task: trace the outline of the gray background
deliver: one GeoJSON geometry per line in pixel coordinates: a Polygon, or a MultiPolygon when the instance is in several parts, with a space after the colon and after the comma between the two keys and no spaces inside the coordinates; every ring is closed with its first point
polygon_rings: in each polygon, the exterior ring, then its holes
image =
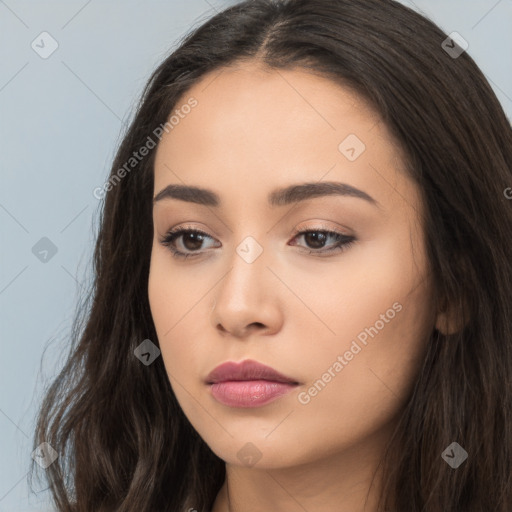
{"type": "MultiPolygon", "coordinates": [[[[70,327],[80,286],[88,280],[99,203],[92,191],[105,182],[123,126],[150,73],[183,34],[231,2],[216,0],[160,1],[121,1],[81,0],[45,2],[13,0],[0,1],[0,168],[2,184],[0,191],[1,260],[0,271],[0,512],[50,511],[44,491],[37,495],[30,493],[26,478],[30,461],[35,414],[45,383],[55,375],[65,355],[67,333],[70,327]],[[48,31],[60,46],[49,58],[43,60],[30,45],[44,31],[48,31]],[[43,263],[31,250],[42,237],[49,238],[58,250],[43,263]]],[[[446,33],[459,32],[469,43],[468,51],[488,78],[510,119],[512,112],[512,0],[401,0],[436,21],[446,33]]]]}

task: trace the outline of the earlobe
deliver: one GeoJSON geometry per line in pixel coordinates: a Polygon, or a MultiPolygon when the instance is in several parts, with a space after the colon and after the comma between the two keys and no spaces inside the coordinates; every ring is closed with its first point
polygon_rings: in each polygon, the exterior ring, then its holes
{"type": "MultiPolygon", "coordinates": [[[[448,297],[444,292],[438,306],[435,327],[437,331],[444,335],[451,335],[461,331],[469,324],[469,297],[464,294],[461,288],[459,288],[460,292],[454,296],[448,297]]],[[[458,255],[454,258],[456,263],[453,269],[457,280],[464,282],[471,279],[470,267],[467,262],[464,256],[458,255]]]]}
{"type": "Polygon", "coordinates": [[[458,304],[460,307],[456,307],[455,303],[449,303],[445,298],[441,301],[436,318],[435,328],[443,335],[450,335],[460,331],[467,325],[468,321],[466,317],[463,301],[458,304]]]}

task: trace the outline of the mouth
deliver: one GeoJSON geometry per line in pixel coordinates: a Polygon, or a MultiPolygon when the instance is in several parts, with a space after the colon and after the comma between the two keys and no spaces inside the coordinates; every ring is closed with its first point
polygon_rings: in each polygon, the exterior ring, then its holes
{"type": "Polygon", "coordinates": [[[205,380],[214,399],[223,404],[232,407],[249,408],[262,406],[275,400],[287,394],[299,385],[298,381],[279,372],[270,367],[251,360],[246,360],[240,363],[227,362],[215,368],[205,380]]]}

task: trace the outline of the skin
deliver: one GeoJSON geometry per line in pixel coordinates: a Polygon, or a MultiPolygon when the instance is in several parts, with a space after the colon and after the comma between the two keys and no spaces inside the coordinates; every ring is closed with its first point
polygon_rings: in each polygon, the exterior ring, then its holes
{"type": "Polygon", "coordinates": [[[376,512],[380,472],[374,473],[397,420],[413,388],[432,330],[447,318],[434,308],[421,222],[423,207],[419,190],[406,174],[401,153],[382,121],[355,93],[331,81],[301,70],[269,70],[254,60],[210,73],[185,94],[175,108],[194,96],[199,104],[165,135],[156,150],[154,196],[169,184],[195,185],[215,191],[222,198],[219,208],[166,198],[154,204],[154,235],[148,289],[150,304],[163,358],[173,390],[187,418],[214,452],[226,462],[227,478],[214,503],[213,512],[299,511],[376,512]],[[267,405],[251,409],[229,407],[214,400],[204,382],[206,375],[222,362],[255,359],[301,382],[292,392],[267,405]],[[359,188],[379,202],[379,208],[359,198],[334,195],[319,197],[284,206],[268,206],[267,195],[274,189],[300,182],[338,181],[359,188]],[[396,302],[403,306],[363,348],[305,405],[298,400],[347,351],[363,330],[374,325],[396,302]],[[182,226],[208,232],[202,246],[181,237],[173,245],[182,251],[203,253],[195,258],[176,259],[160,241],[169,229],[182,226]],[[317,231],[329,229],[357,238],[346,250],[320,256],[306,252],[331,249],[337,240],[331,237],[318,245],[303,235],[294,236],[294,229],[317,231]],[[252,236],[264,250],[254,262],[248,264],[235,250],[247,236],[252,236]],[[337,147],[350,134],[356,134],[367,148],[352,162],[337,147]],[[249,441],[258,449],[250,448],[257,461],[253,466],[236,455],[249,441]]]}

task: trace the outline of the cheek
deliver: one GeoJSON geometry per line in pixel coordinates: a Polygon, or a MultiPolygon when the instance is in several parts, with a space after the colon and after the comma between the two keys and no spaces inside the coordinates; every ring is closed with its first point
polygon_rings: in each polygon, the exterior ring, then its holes
{"type": "MultiPolygon", "coordinates": [[[[413,304],[403,302],[403,308],[377,334],[369,335],[365,345],[356,338],[346,338],[336,343],[329,343],[328,349],[317,350],[305,349],[301,357],[308,360],[310,378],[300,391],[293,404],[293,413],[282,423],[276,420],[275,424],[265,426],[268,432],[273,432],[271,437],[259,436],[255,428],[252,436],[259,441],[257,445],[265,455],[280,446],[280,461],[267,458],[266,464],[296,463],[330,455],[335,451],[344,450],[366,439],[377,439],[386,432],[398,417],[412,391],[424,354],[426,334],[418,326],[417,307],[413,304]],[[346,356],[347,351],[351,354],[349,360],[346,356]],[[273,430],[277,423],[280,429],[273,430]],[[342,356],[343,364],[337,357],[342,356]]],[[[371,333],[374,322],[366,324],[371,333]]],[[[241,427],[239,434],[245,433],[241,427]]],[[[251,426],[243,425],[246,430],[251,426]]]]}
{"type": "Polygon", "coordinates": [[[155,244],[153,248],[148,279],[148,295],[152,317],[161,342],[165,342],[166,338],[171,336],[181,321],[190,315],[194,315],[194,306],[205,292],[207,285],[201,286],[196,282],[191,280],[190,273],[176,269],[176,263],[172,261],[173,256],[167,249],[160,247],[155,244]]]}
{"type": "MultiPolygon", "coordinates": [[[[310,296],[316,296],[315,311],[322,311],[322,320],[335,332],[302,338],[302,360],[307,362],[309,377],[308,383],[301,389],[300,405],[293,417],[300,436],[312,446],[329,445],[345,446],[374,433],[397,417],[410,395],[422,364],[433,327],[428,285],[417,273],[421,268],[407,260],[394,258],[390,243],[388,250],[378,251],[378,263],[371,265],[370,259],[355,258],[352,269],[347,258],[343,261],[347,266],[341,273],[330,276],[329,289],[338,291],[329,294],[326,302],[322,305],[323,295],[310,292],[310,296]],[[321,425],[322,439],[312,437],[310,432],[316,430],[321,425]],[[315,339],[317,343],[307,343],[307,339],[315,339]]],[[[318,333],[322,326],[317,322],[318,333]]]]}
{"type": "Polygon", "coordinates": [[[152,256],[148,281],[148,297],[153,321],[157,334],[163,361],[174,389],[173,378],[178,382],[194,382],[193,378],[198,376],[201,366],[200,356],[205,354],[204,340],[208,319],[206,308],[205,294],[208,290],[208,285],[201,282],[191,282],[190,274],[174,270],[170,262],[171,255],[160,249],[156,249],[152,256]]]}

